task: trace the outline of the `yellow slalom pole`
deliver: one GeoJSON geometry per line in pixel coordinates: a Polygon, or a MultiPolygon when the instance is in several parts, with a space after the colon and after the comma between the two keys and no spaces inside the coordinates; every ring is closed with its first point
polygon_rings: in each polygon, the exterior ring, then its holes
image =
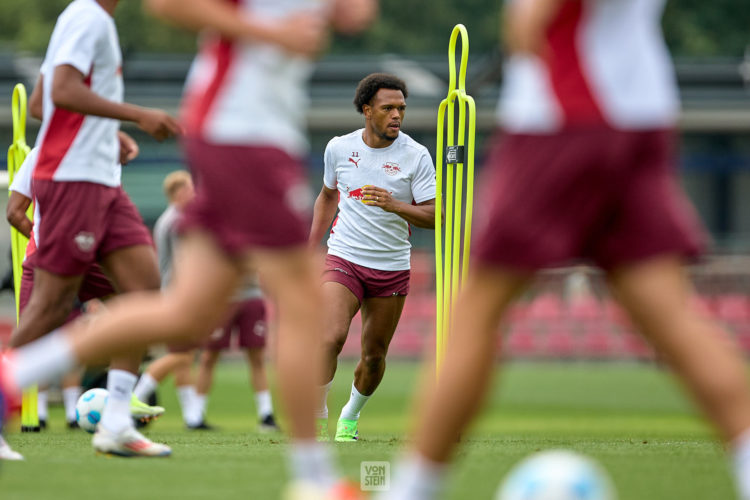
{"type": "Polygon", "coordinates": [[[458,24],[453,29],[449,44],[449,84],[448,95],[440,104],[438,112],[436,166],[436,190],[435,248],[436,264],[436,365],[439,370],[445,351],[454,305],[460,288],[467,275],[470,247],[474,174],[474,155],[476,112],[474,100],[466,94],[465,85],[469,46],[468,34],[464,25],[458,24]],[[456,45],[461,35],[461,57],[458,75],[456,71],[456,45]],[[459,107],[457,139],[454,133],[456,100],[459,107]],[[445,212],[445,232],[442,227],[443,211],[445,212]],[[465,202],[463,195],[464,183],[466,187],[465,202]],[[465,122],[468,114],[468,128],[465,122]],[[443,199],[447,203],[443,209],[443,199]],[[468,135],[468,148],[466,143],[468,135]]]}
{"type": "MultiPolygon", "coordinates": [[[[26,143],[25,133],[26,129],[27,103],[27,97],[26,90],[23,84],[19,83],[14,88],[12,96],[11,108],[13,124],[13,141],[8,151],[8,167],[9,185],[28,154],[30,149],[26,143]]],[[[11,247],[17,323],[20,315],[19,301],[22,272],[22,265],[28,241],[26,237],[11,226],[11,247]]],[[[23,391],[22,400],[22,419],[21,423],[23,432],[36,432],[40,431],[38,416],[37,400],[38,396],[37,386],[33,386],[23,391]]],[[[28,217],[33,217],[33,206],[29,206],[28,217]]]]}

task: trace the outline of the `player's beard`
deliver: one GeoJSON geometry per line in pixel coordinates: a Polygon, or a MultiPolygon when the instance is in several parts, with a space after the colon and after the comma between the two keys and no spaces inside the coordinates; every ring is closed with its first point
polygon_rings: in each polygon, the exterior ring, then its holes
{"type": "Polygon", "coordinates": [[[398,137],[400,130],[400,128],[392,138],[388,133],[388,129],[386,127],[385,131],[377,130],[375,132],[377,136],[381,139],[385,141],[391,142],[395,141],[398,137]]]}

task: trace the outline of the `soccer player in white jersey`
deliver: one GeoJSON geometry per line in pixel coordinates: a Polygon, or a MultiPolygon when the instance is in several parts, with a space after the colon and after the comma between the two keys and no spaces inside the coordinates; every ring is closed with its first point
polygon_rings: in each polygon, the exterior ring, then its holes
{"type": "Polygon", "coordinates": [[[692,290],[681,263],[699,251],[704,233],[675,177],[674,131],[679,104],[673,71],[660,28],[663,0],[512,0],[505,5],[506,36],[510,50],[499,111],[505,134],[493,143],[486,165],[477,224],[477,235],[469,276],[457,302],[451,334],[437,384],[424,395],[411,456],[396,470],[390,490],[382,496],[392,500],[424,500],[437,498],[446,474],[445,467],[486,394],[495,360],[498,325],[513,300],[530,283],[535,270],[585,258],[604,269],[613,292],[645,336],[679,376],[733,451],[742,499],[750,499],[750,395],[743,358],[723,337],[721,330],[689,306],[692,290]]]}
{"type": "MultiPolygon", "coordinates": [[[[35,284],[29,303],[11,340],[13,346],[23,345],[62,325],[70,312],[86,271],[95,262],[101,263],[121,291],[126,292],[158,288],[158,271],[149,233],[136,209],[120,186],[120,148],[125,136],[119,132],[120,120],[132,121],[157,139],[163,139],[179,131],[178,123],[163,111],[123,104],[122,59],[113,15],[118,0],[74,0],[59,16],[49,43],[37,88],[41,89],[42,123],[37,141],[38,159],[33,174],[33,192],[37,204],[36,233],[37,250],[34,255],[35,284]]],[[[109,399],[93,445],[98,451],[126,456],[169,455],[169,447],[152,443],[135,430],[130,414],[130,404],[141,352],[131,351],[113,359],[108,378],[109,399]]]]}
{"type": "Polygon", "coordinates": [[[358,422],[361,410],[384,376],[386,354],[400,317],[409,288],[411,246],[409,242],[410,226],[434,229],[436,187],[434,166],[428,150],[401,131],[408,93],[405,83],[394,75],[374,73],[361,80],[355,92],[354,105],[358,112],[364,115],[365,127],[331,140],[325,149],[323,186],[315,204],[313,221],[309,239],[311,246],[317,246],[339,210],[328,239],[328,252],[322,286],[325,306],[324,367],[318,414],[318,439],[328,439],[328,418],[327,397],[337,366],[337,358],[346,340],[353,317],[361,309],[362,317],[361,357],[355,370],[350,398],[339,416],[335,436],[336,441],[349,442],[358,440],[358,422]]]}
{"type": "Polygon", "coordinates": [[[364,29],[376,15],[376,0],[333,0],[329,2],[306,0],[150,0],[147,4],[163,18],[206,33],[188,84],[183,109],[186,153],[196,187],[196,198],[185,213],[183,238],[175,264],[173,285],[163,293],[129,294],[111,305],[108,313],[90,325],[74,324],[23,348],[7,353],[0,375],[3,397],[11,407],[18,389],[68,370],[72,365],[105,359],[115,353],[135,351],[151,343],[201,338],[221,322],[247,269],[261,268],[270,294],[274,296],[279,312],[277,370],[291,435],[290,464],[294,481],[289,492],[293,499],[333,494],[339,482],[326,447],[315,441],[315,382],[320,373],[319,343],[322,329],[321,300],[307,241],[308,225],[305,220],[309,202],[301,160],[306,150],[304,123],[307,104],[306,87],[312,68],[311,58],[323,49],[329,26],[350,32],[364,29]]]}

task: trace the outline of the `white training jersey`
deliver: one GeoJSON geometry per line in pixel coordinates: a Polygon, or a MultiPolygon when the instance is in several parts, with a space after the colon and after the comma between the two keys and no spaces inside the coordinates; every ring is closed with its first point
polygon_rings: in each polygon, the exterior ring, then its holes
{"type": "Polygon", "coordinates": [[[364,128],[343,136],[335,137],[327,144],[324,159],[324,185],[330,189],[337,189],[339,193],[338,214],[328,240],[328,253],[362,266],[378,270],[397,271],[410,269],[410,225],[400,216],[363,203],[362,187],[370,185],[382,188],[390,192],[393,198],[406,203],[422,203],[436,198],[435,168],[427,149],[402,131],[390,146],[383,148],[369,148],[362,138],[364,128]]]}
{"type": "MultiPolygon", "coordinates": [[[[552,133],[565,126],[601,124],[624,130],[661,128],[674,126],[679,112],[679,96],[673,68],[662,34],[660,22],[665,0],[570,0],[562,3],[560,9],[547,31],[545,56],[512,55],[505,65],[504,82],[498,110],[498,119],[503,128],[510,132],[523,133],[552,133]]],[[[508,0],[512,2],[523,2],[528,0],[508,0]]]]}
{"type": "Polygon", "coordinates": [[[117,32],[113,19],[95,0],[73,0],[57,19],[41,69],[43,80],[43,118],[36,145],[39,149],[39,160],[33,178],[60,181],[86,181],[115,187],[120,185],[121,169],[119,162],[119,141],[117,135],[120,125],[118,120],[80,114],[68,110],[56,108],[52,102],[51,93],[55,68],[62,65],[73,66],[85,76],[84,82],[95,93],[108,101],[123,102],[122,58],[117,32]]]}
{"type": "MultiPolygon", "coordinates": [[[[305,131],[308,105],[307,84],[313,68],[311,60],[290,54],[279,46],[267,43],[234,41],[206,33],[187,79],[183,104],[182,115],[187,134],[215,144],[276,147],[294,156],[306,155],[308,147],[305,131]]],[[[295,14],[324,9],[325,2],[318,0],[232,0],[238,10],[238,15],[249,14],[258,18],[273,21],[295,14]]]]}

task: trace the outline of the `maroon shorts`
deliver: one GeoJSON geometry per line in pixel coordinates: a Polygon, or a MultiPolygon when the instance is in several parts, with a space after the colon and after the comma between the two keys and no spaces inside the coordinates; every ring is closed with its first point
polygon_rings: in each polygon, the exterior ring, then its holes
{"type": "Polygon", "coordinates": [[[37,234],[38,246],[35,255],[35,266],[55,274],[71,276],[84,274],[92,264],[117,249],[138,245],[152,245],[152,239],[137,210],[125,192],[119,187],[111,187],[89,182],[61,182],[33,179],[33,189],[40,214],[39,227],[37,234]]]}
{"type": "Polygon", "coordinates": [[[669,130],[628,132],[602,128],[586,129],[570,129],[554,135],[507,135],[494,143],[487,160],[481,192],[476,205],[476,243],[473,248],[475,257],[481,262],[524,270],[531,270],[558,265],[579,258],[590,260],[606,269],[660,255],[671,254],[696,256],[705,244],[705,233],[691,205],[677,183],[675,172],[675,134],[669,130]]]}
{"type": "Polygon", "coordinates": [[[377,297],[404,296],[409,294],[410,270],[398,271],[386,271],[373,269],[355,264],[344,259],[333,255],[326,255],[325,268],[323,275],[323,282],[336,282],[345,286],[356,296],[360,303],[366,298],[377,297]]]}
{"type": "Polygon", "coordinates": [[[228,349],[231,345],[232,333],[236,331],[238,340],[237,345],[242,348],[249,349],[265,347],[267,330],[266,313],[265,303],[263,299],[250,299],[237,305],[235,310],[228,322],[221,328],[215,331],[208,342],[202,347],[209,351],[218,351],[228,349]]]}
{"type": "Polygon", "coordinates": [[[194,138],[186,138],[183,144],[196,188],[196,198],[186,209],[180,226],[183,231],[199,228],[213,235],[222,248],[230,255],[237,255],[255,247],[270,248],[301,246],[305,244],[309,229],[309,214],[312,200],[301,162],[278,149],[267,147],[216,145],[194,138]]]}
{"type": "MultiPolygon", "coordinates": [[[[103,299],[116,293],[108,279],[99,265],[93,264],[89,269],[85,275],[78,293],[79,307],[75,307],[66,320],[66,324],[80,315],[80,306],[89,300],[94,299],[103,299]]],[[[28,304],[33,288],[34,277],[33,266],[33,254],[24,262],[19,296],[19,311],[22,312],[28,304]]]]}

